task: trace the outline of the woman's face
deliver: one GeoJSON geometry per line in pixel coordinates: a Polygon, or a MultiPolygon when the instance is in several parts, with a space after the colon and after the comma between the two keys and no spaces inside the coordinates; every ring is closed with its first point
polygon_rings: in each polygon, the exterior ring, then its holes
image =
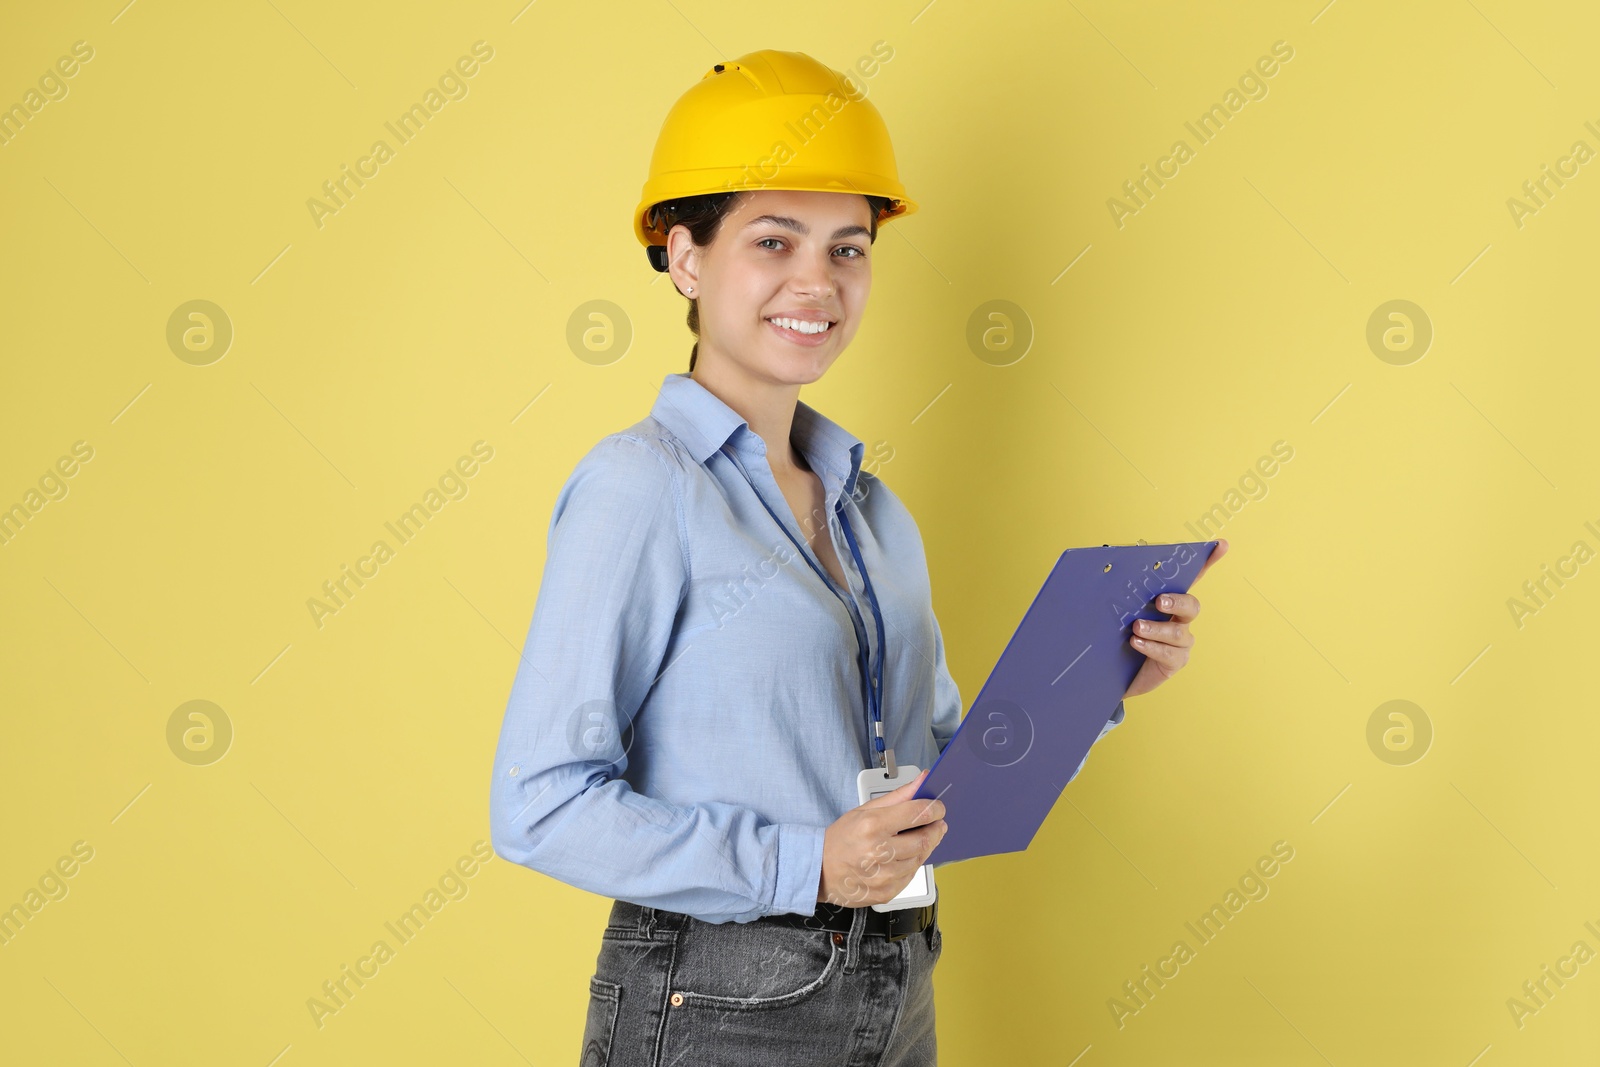
{"type": "Polygon", "coordinates": [[[732,361],[749,376],[776,384],[806,384],[816,381],[845,349],[859,326],[871,286],[870,206],[863,195],[827,192],[762,190],[742,192],[725,218],[709,248],[695,249],[684,226],[669,233],[669,261],[680,292],[692,286],[699,301],[700,338],[696,368],[710,361],[732,361]],[[832,324],[822,333],[807,333],[776,325],[772,318],[826,320],[832,324]]]}

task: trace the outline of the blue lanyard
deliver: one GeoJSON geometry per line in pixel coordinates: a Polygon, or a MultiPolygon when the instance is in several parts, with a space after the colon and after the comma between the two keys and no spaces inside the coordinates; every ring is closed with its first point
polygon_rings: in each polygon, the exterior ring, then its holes
{"type": "MultiPolygon", "coordinates": [[[[885,654],[885,632],[880,608],[843,506],[842,496],[835,503],[834,511],[840,521],[853,558],[862,576],[875,622],[879,652],[875,666],[870,663],[870,652],[858,643],[858,667],[862,667],[864,678],[868,679],[867,707],[871,717],[869,738],[879,756],[879,766],[895,771],[892,749],[886,749],[883,733],[881,684],[883,661],[885,654]],[[863,667],[863,655],[869,661],[863,667]]],[[[843,602],[831,580],[811,558],[756,487],[747,470],[730,449],[725,444],[720,450],[734,461],[757,497],[826,586],[843,602]]]]}

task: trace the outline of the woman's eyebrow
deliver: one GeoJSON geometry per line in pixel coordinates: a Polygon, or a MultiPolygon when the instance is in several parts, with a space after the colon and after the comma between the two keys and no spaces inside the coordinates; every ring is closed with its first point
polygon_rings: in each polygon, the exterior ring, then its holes
{"type": "MultiPolygon", "coordinates": [[[[786,216],[764,215],[753,219],[746,225],[746,229],[762,224],[770,224],[785,228],[804,236],[808,236],[810,232],[809,226],[799,220],[786,216]]],[[[857,234],[871,236],[870,230],[860,225],[848,225],[838,229],[831,235],[834,240],[857,234]]]]}

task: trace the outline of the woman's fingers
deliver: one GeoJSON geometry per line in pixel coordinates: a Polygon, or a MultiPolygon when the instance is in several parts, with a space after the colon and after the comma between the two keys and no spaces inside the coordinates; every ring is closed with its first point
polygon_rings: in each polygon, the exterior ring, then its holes
{"type": "Polygon", "coordinates": [[[1167,612],[1178,622],[1190,622],[1200,614],[1200,602],[1193,594],[1170,593],[1159,596],[1156,605],[1158,609],[1167,612]]]}
{"type": "MultiPolygon", "coordinates": [[[[1180,646],[1134,636],[1130,641],[1133,647],[1148,658],[1157,662],[1163,666],[1177,669],[1185,665],[1189,656],[1188,646],[1180,646]]],[[[1189,645],[1193,643],[1191,638],[1189,645]]]]}
{"type": "Polygon", "coordinates": [[[1164,622],[1145,620],[1138,620],[1134,626],[1134,636],[1145,638],[1151,641],[1185,647],[1193,646],[1194,639],[1186,624],[1178,621],[1164,622]]]}
{"type": "Polygon", "coordinates": [[[881,842],[864,856],[858,866],[860,877],[874,883],[881,883],[905,877],[924,863],[944,835],[943,823],[935,823],[896,835],[881,842]]]}
{"type": "Polygon", "coordinates": [[[880,796],[871,799],[860,806],[867,807],[886,807],[905,802],[911,800],[916,790],[932,768],[923,771],[914,779],[897,787],[893,790],[880,796]]]}

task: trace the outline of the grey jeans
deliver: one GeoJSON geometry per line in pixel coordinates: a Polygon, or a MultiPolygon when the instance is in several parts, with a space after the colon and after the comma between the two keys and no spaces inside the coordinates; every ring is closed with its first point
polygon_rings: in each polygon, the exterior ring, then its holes
{"type": "Polygon", "coordinates": [[[615,900],[592,975],[580,1067],[723,1067],[729,1065],[844,1067],[929,1067],[936,1064],[935,1010],[932,974],[943,947],[939,924],[896,941],[865,931],[866,908],[856,910],[850,933],[763,923],[709,923],[686,915],[615,900]]]}

